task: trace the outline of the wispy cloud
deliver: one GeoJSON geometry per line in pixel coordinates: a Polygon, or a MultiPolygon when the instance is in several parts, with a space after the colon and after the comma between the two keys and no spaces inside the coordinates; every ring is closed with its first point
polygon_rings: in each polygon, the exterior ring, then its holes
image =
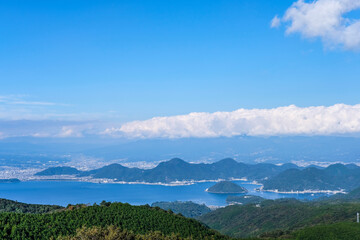
{"type": "Polygon", "coordinates": [[[73,120],[80,116],[85,115],[82,113],[72,113],[68,111],[73,105],[68,104],[51,102],[47,101],[35,101],[32,97],[24,95],[0,95],[0,120],[37,120],[60,119],[62,120],[67,119],[73,120]]]}
{"type": "Polygon", "coordinates": [[[275,27],[279,26],[281,22],[288,23],[286,26],[286,34],[299,33],[305,38],[319,38],[329,47],[333,47],[340,46],[349,50],[360,50],[360,19],[346,17],[346,14],[356,10],[360,9],[360,0],[320,0],[310,1],[298,0],[289,7],[281,19],[276,16],[272,19],[271,26],[275,27]]]}
{"type": "Polygon", "coordinates": [[[0,96],[0,104],[20,105],[26,105],[43,106],[47,106],[64,105],[51,102],[33,101],[28,101],[24,99],[26,99],[25,96],[21,95],[2,95],[4,96],[0,96]]]}
{"type": "Polygon", "coordinates": [[[53,120],[0,120],[0,139],[15,137],[23,137],[46,138],[77,138],[86,136],[91,135],[98,135],[104,128],[103,124],[98,122],[84,121],[75,121],[53,120]]]}
{"type": "Polygon", "coordinates": [[[281,24],[281,20],[278,16],[277,14],[272,20],[270,25],[272,29],[273,28],[278,28],[281,24]]]}
{"type": "Polygon", "coordinates": [[[187,115],[183,115],[167,117],[157,117],[143,121],[135,121],[124,124],[118,128],[107,128],[103,134],[116,135],[134,138],[175,138],[198,137],[219,137],[224,136],[228,137],[242,135],[260,136],[287,135],[321,135],[344,134],[360,133],[360,105],[353,105],[337,104],[329,107],[322,106],[301,108],[293,105],[289,106],[270,109],[241,109],[231,112],[199,113],[191,113],[187,115]]]}
{"type": "Polygon", "coordinates": [[[33,101],[29,96],[19,95],[2,95],[0,98],[0,139],[15,137],[58,138],[77,138],[92,135],[97,135],[105,129],[103,121],[110,116],[114,116],[114,113],[94,113],[80,112],[72,109],[73,105],[42,101],[33,101]]]}

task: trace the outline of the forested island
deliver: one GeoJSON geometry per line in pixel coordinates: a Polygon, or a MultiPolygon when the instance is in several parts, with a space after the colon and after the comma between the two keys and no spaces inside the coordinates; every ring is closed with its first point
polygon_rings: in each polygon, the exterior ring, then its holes
{"type": "Polygon", "coordinates": [[[227,194],[248,193],[248,190],[230,181],[222,181],[218,183],[207,189],[205,190],[210,193],[227,194]]]}

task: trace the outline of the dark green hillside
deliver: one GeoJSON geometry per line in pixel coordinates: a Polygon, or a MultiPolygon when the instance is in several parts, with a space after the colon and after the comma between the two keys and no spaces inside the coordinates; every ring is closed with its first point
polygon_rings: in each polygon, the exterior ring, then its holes
{"type": "Polygon", "coordinates": [[[178,158],[174,158],[169,161],[162,162],[157,166],[144,172],[143,179],[150,182],[169,182],[179,180],[188,180],[207,179],[207,176],[202,165],[204,164],[191,164],[184,161],[178,158]]]}
{"type": "Polygon", "coordinates": [[[330,224],[343,221],[355,221],[356,213],[360,211],[360,203],[328,204],[322,203],[302,202],[292,199],[282,199],[273,201],[268,200],[261,203],[259,208],[255,204],[243,205],[236,205],[230,206],[213,211],[198,218],[207,225],[214,229],[218,230],[222,233],[237,237],[257,236],[263,233],[278,230],[286,231],[287,230],[293,230],[309,226],[320,224],[330,224]]]}
{"type": "Polygon", "coordinates": [[[158,231],[165,235],[169,236],[174,233],[183,238],[192,237],[195,239],[227,239],[227,238],[208,228],[195,220],[186,218],[182,216],[167,212],[159,208],[152,208],[149,206],[132,206],[128,204],[116,203],[109,204],[105,202],[100,206],[81,207],[74,210],[61,211],[49,214],[32,214],[10,213],[0,213],[0,239],[50,239],[50,237],[73,235],[76,233],[76,229],[82,228],[84,226],[88,227],[97,226],[105,228],[112,225],[119,228],[134,232],[136,234],[146,234],[158,231]]]}
{"type": "Polygon", "coordinates": [[[61,209],[64,207],[53,205],[48,205],[32,204],[28,204],[10,200],[4,199],[0,199],[0,213],[2,212],[6,212],[27,213],[45,213],[50,212],[61,209]]]}
{"type": "Polygon", "coordinates": [[[159,207],[165,210],[170,210],[174,212],[175,213],[181,213],[183,216],[192,218],[211,212],[211,209],[204,204],[197,204],[193,202],[189,201],[185,202],[175,201],[177,202],[156,202],[151,205],[153,207],[159,207]]]}
{"type": "Polygon", "coordinates": [[[251,204],[255,204],[262,203],[260,202],[267,200],[261,197],[252,195],[238,196],[233,196],[231,195],[227,197],[226,202],[229,204],[244,204],[242,205],[251,204]]]}
{"type": "Polygon", "coordinates": [[[207,192],[213,193],[226,194],[240,193],[244,193],[248,192],[247,189],[244,188],[232,182],[228,181],[224,181],[217,183],[209,188],[208,187],[207,192]]]}
{"type": "Polygon", "coordinates": [[[292,191],[314,190],[318,190],[322,189],[327,190],[339,190],[335,185],[330,184],[331,180],[330,176],[328,177],[322,175],[322,170],[315,168],[308,168],[303,170],[294,169],[290,169],[279,174],[279,175],[272,178],[264,182],[264,190],[274,190],[276,189],[280,191],[292,191]]]}
{"type": "Polygon", "coordinates": [[[319,240],[360,240],[360,224],[356,223],[346,222],[341,223],[331,224],[326,225],[322,225],[306,228],[298,231],[292,234],[296,240],[310,240],[314,239],[319,240]]]}
{"type": "Polygon", "coordinates": [[[80,176],[92,176],[95,178],[103,178],[116,179],[119,181],[127,181],[129,182],[134,181],[138,181],[140,177],[144,170],[142,170],[138,168],[128,168],[123,166],[119,164],[110,164],[112,165],[105,166],[101,168],[86,172],[81,173],[80,176]]]}
{"type": "Polygon", "coordinates": [[[251,165],[247,165],[249,166],[249,170],[250,171],[246,172],[245,177],[251,180],[255,180],[262,181],[266,178],[270,178],[275,176],[284,171],[290,169],[301,169],[301,168],[294,164],[288,163],[280,166],[268,163],[258,163],[260,164],[251,165]]]}
{"type": "Polygon", "coordinates": [[[334,164],[324,169],[312,168],[307,168],[302,170],[296,169],[289,169],[275,176],[264,182],[264,190],[272,190],[277,189],[280,191],[290,191],[319,190],[337,190],[344,189],[348,191],[360,186],[360,168],[355,165],[350,165],[334,164]]]}
{"type": "Polygon", "coordinates": [[[346,194],[338,193],[340,194],[333,195],[329,197],[324,197],[316,200],[314,201],[329,202],[335,203],[354,202],[360,202],[360,187],[359,187],[346,194]]]}
{"type": "Polygon", "coordinates": [[[183,238],[178,236],[178,234],[172,234],[169,236],[165,235],[160,232],[151,232],[144,234],[136,234],[132,232],[127,230],[123,230],[117,227],[111,226],[105,228],[93,226],[94,227],[83,227],[77,230],[75,236],[61,236],[56,239],[59,240],[194,240],[191,238],[183,238]]]}
{"type": "Polygon", "coordinates": [[[73,175],[81,173],[82,172],[78,170],[75,168],[71,167],[67,167],[63,166],[65,167],[52,167],[39,172],[34,175],[39,176],[44,176],[61,175],[73,175]]]}

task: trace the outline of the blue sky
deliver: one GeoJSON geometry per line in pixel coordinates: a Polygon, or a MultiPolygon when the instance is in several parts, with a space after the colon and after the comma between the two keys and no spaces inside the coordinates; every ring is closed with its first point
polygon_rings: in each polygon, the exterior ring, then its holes
{"type": "MultiPolygon", "coordinates": [[[[143,120],[158,116],[168,116],[198,112],[232,111],[241,108],[275,108],[294,104],[299,107],[320,106],[330,106],[341,103],[351,105],[360,104],[360,55],[358,49],[347,49],[341,46],[329,46],[319,37],[304,36],[300,31],[290,34],[285,33],[288,23],[284,23],[276,29],[269,26],[275,15],[282,16],[295,0],[279,0],[173,1],[89,1],[19,1],[0,1],[0,97],[0,115],[0,119],[18,119],[45,118],[61,120],[68,118],[84,121],[96,120],[120,123],[136,120],[143,120]]],[[[359,11],[350,13],[352,18],[359,17],[359,11]]]]}

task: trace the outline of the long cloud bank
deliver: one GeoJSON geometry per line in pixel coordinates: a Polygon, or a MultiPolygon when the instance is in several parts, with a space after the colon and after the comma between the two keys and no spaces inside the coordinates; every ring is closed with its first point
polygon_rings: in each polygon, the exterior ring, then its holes
{"type": "Polygon", "coordinates": [[[239,109],[233,112],[197,113],[191,113],[187,115],[183,115],[167,117],[157,117],[143,121],[135,121],[126,123],[118,128],[107,128],[103,134],[124,136],[132,138],[175,138],[198,137],[219,137],[224,136],[228,137],[241,135],[258,136],[291,135],[324,135],[360,133],[360,104],[354,105],[337,104],[332,106],[326,107],[322,106],[301,108],[293,105],[285,107],[281,107],[270,109],[239,109]]]}
{"type": "Polygon", "coordinates": [[[220,137],[228,137],[244,135],[253,136],[305,135],[319,135],[323,136],[330,135],[353,135],[360,136],[360,104],[354,105],[337,104],[329,107],[322,106],[310,107],[298,107],[293,105],[289,106],[270,109],[240,109],[230,112],[217,112],[213,113],[197,112],[183,115],[164,117],[155,117],[149,120],[128,122],[121,125],[98,121],[75,121],[53,120],[5,120],[0,118],[0,139],[16,137],[59,138],[79,138],[93,136],[129,138],[182,138],[195,137],[199,138],[220,137]]]}
{"type": "Polygon", "coordinates": [[[360,9],[360,0],[320,0],[310,1],[298,0],[290,6],[282,17],[275,16],[271,23],[271,27],[279,27],[283,23],[289,23],[286,27],[286,31],[288,34],[295,33],[299,33],[306,38],[321,38],[326,45],[331,47],[340,46],[350,50],[360,50],[360,19],[347,17],[347,14],[353,11],[360,9]]]}

